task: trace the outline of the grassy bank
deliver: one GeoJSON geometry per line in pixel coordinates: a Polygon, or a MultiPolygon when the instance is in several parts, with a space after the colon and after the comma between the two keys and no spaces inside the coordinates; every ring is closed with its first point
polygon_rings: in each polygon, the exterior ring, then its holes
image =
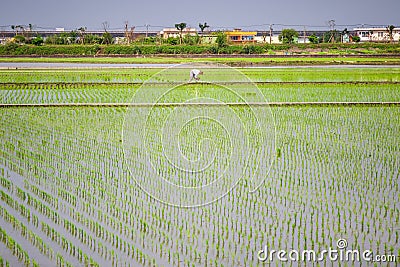
{"type": "Polygon", "coordinates": [[[256,44],[230,45],[220,46],[208,44],[198,45],[158,45],[156,44],[148,45],[137,43],[130,45],[64,45],[43,45],[39,46],[31,45],[20,45],[13,43],[0,46],[0,55],[7,56],[19,56],[24,55],[43,56],[66,55],[71,56],[110,55],[122,55],[126,56],[145,55],[222,55],[269,55],[273,56],[280,55],[322,55],[326,54],[341,55],[380,55],[385,54],[400,55],[400,43],[395,43],[391,44],[387,43],[360,43],[344,44],[340,43],[302,44],[256,44]]]}

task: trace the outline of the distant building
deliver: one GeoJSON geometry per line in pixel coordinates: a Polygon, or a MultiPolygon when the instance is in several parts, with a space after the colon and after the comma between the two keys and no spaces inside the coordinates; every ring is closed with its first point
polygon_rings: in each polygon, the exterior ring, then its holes
{"type": "Polygon", "coordinates": [[[297,38],[293,38],[296,40],[293,40],[297,43],[310,43],[309,38],[309,36],[298,36],[297,38]]]}
{"type": "Polygon", "coordinates": [[[225,33],[228,39],[228,41],[235,43],[244,43],[255,42],[255,38],[257,34],[257,32],[255,31],[243,31],[240,29],[235,29],[232,31],[225,31],[225,33]]]}
{"type": "MultiPolygon", "coordinates": [[[[354,28],[354,31],[356,35],[360,37],[360,41],[363,42],[386,42],[390,41],[390,38],[389,33],[387,29],[383,27],[379,28],[354,28]]],[[[395,41],[399,41],[400,37],[400,28],[394,28],[393,33],[393,40],[395,41]]]]}
{"type": "Polygon", "coordinates": [[[206,44],[212,44],[216,43],[217,35],[213,34],[206,33],[208,34],[201,34],[199,35],[201,40],[201,43],[206,44]]]}
{"type": "Polygon", "coordinates": [[[254,37],[255,42],[258,43],[264,43],[268,44],[270,43],[275,44],[280,43],[278,36],[279,35],[267,36],[258,35],[254,37]]]}
{"type": "MultiPolygon", "coordinates": [[[[160,35],[165,39],[172,37],[174,38],[179,37],[180,33],[180,32],[178,29],[174,28],[164,28],[161,32],[160,30],[160,35]]],[[[182,32],[182,36],[189,35],[193,36],[197,35],[197,31],[196,28],[185,28],[182,32]]]]}
{"type": "Polygon", "coordinates": [[[256,43],[280,43],[278,37],[279,33],[278,32],[262,31],[257,31],[257,33],[254,39],[256,43]],[[271,37],[270,34],[270,33],[272,33],[271,37]]]}

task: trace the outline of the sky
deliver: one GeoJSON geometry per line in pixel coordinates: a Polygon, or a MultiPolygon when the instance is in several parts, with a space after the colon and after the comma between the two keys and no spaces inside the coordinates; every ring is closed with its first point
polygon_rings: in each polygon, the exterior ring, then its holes
{"type": "Polygon", "coordinates": [[[305,24],[306,29],[329,29],[328,20],[335,20],[336,29],[352,28],[360,26],[400,25],[400,0],[240,0],[223,1],[213,0],[172,0],[162,1],[144,0],[140,1],[130,0],[70,0],[66,1],[52,0],[2,0],[0,4],[0,30],[9,30],[11,25],[27,25],[31,23],[35,29],[54,29],[61,26],[67,30],[73,30],[83,26],[91,30],[101,30],[103,21],[108,21],[110,30],[123,29],[125,20],[129,22],[129,26],[135,26],[138,31],[146,29],[145,25],[150,25],[148,30],[160,30],[164,27],[174,27],[174,23],[185,22],[190,26],[198,28],[198,24],[206,22],[213,29],[230,29],[235,28],[263,30],[268,29],[271,23],[275,31],[285,28],[303,29],[305,24]]]}

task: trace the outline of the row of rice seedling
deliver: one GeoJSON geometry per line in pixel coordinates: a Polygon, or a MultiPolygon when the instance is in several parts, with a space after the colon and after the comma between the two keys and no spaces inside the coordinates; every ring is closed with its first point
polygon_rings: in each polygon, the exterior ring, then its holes
{"type": "Polygon", "coordinates": [[[118,102],[123,103],[127,101],[134,92],[137,86],[125,85],[114,86],[111,88],[107,85],[101,85],[86,87],[88,86],[81,86],[74,88],[65,89],[59,88],[52,89],[45,85],[34,85],[36,89],[26,88],[18,88],[10,89],[0,88],[0,101],[4,104],[28,104],[61,103],[111,103],[109,102],[118,103],[118,102]]]}
{"type": "Polygon", "coordinates": [[[272,68],[268,69],[260,68],[244,68],[243,73],[247,75],[252,80],[256,82],[270,81],[275,82],[349,82],[353,82],[357,81],[362,82],[374,82],[378,81],[385,82],[399,82],[399,67],[387,68],[362,68],[364,67],[358,68],[357,67],[345,68],[341,67],[337,68],[333,67],[323,68],[311,68],[293,67],[291,68],[272,68]]]}
{"type": "Polygon", "coordinates": [[[37,70],[0,70],[0,81],[8,83],[10,82],[19,83],[49,82],[54,83],[60,82],[79,83],[83,82],[87,83],[91,82],[96,83],[101,83],[132,82],[143,82],[149,78],[153,74],[160,70],[154,69],[94,69],[59,69],[43,70],[39,69],[37,70]]]}
{"type": "MultiPolygon", "coordinates": [[[[333,68],[243,68],[238,70],[249,77],[252,81],[259,82],[353,82],[357,81],[364,82],[400,82],[399,76],[400,69],[396,67],[390,68],[333,68]]],[[[0,70],[0,82],[26,83],[41,82],[50,82],[54,83],[61,82],[77,83],[84,82],[102,83],[131,82],[144,82],[154,74],[162,70],[155,68],[146,68],[112,69],[71,69],[33,70],[0,70]]],[[[234,80],[234,77],[230,77],[229,81],[234,80]]],[[[189,72],[186,75],[189,80],[189,72]]]]}
{"type": "MultiPolygon", "coordinates": [[[[30,266],[31,260],[26,250],[22,249],[21,245],[15,242],[14,238],[10,235],[4,230],[0,227],[0,239],[7,247],[16,258],[25,266],[30,266]]],[[[0,262],[1,266],[9,266],[8,262],[7,261],[3,262],[2,256],[0,262]]],[[[33,259],[32,261],[32,266],[39,266],[33,259]]]]}
{"type": "Polygon", "coordinates": [[[265,97],[271,102],[392,102],[400,100],[400,91],[398,90],[399,84],[348,84],[344,83],[332,84],[281,84],[274,84],[258,85],[258,86],[265,97]]]}
{"type": "MultiPolygon", "coordinates": [[[[41,204],[27,205],[27,209],[37,217],[39,228],[31,227],[34,233],[44,231],[49,238],[72,243],[83,251],[67,256],[84,261],[83,254],[92,255],[93,260],[114,265],[222,265],[258,265],[257,251],[265,245],[272,249],[301,249],[305,248],[326,249],[334,246],[337,238],[346,238],[353,249],[372,249],[377,253],[399,253],[398,233],[393,227],[398,224],[400,208],[396,200],[399,190],[398,155],[399,107],[312,108],[303,106],[295,108],[273,108],[276,121],[279,155],[263,186],[251,195],[248,191],[249,182],[248,175],[227,195],[214,203],[194,209],[181,209],[161,204],[139,189],[124,162],[121,131],[126,110],[110,108],[81,108],[3,109],[1,119],[3,127],[0,131],[1,138],[8,141],[0,145],[0,156],[4,177],[18,173],[25,178],[22,187],[9,178],[1,182],[3,190],[23,197],[28,195],[48,208],[38,208],[41,204]],[[25,193],[17,194],[16,186],[25,193]]],[[[194,143],[207,135],[207,128],[193,124],[186,127],[180,134],[182,148],[190,160],[196,158],[197,154],[194,143]]],[[[157,169],[169,171],[167,163],[156,150],[150,150],[157,169]]],[[[53,246],[54,251],[70,251],[69,246],[61,242],[53,246]]],[[[153,121],[147,126],[159,134],[159,122],[153,121]]],[[[179,175],[179,183],[192,183],[179,175]]],[[[159,141],[155,139],[152,145],[156,148],[159,141]]],[[[222,147],[224,143],[211,136],[222,147]]],[[[22,197],[18,202],[25,203],[22,197]]]]}
{"type": "MultiPolygon", "coordinates": [[[[60,84],[28,84],[22,85],[10,84],[0,85],[0,102],[6,104],[24,104],[65,103],[129,103],[132,95],[136,92],[139,85],[125,84],[104,85],[98,84],[87,85],[71,84],[66,85],[60,84]]],[[[292,84],[271,83],[258,86],[261,92],[269,102],[396,102],[400,102],[400,92],[398,89],[398,84],[391,83],[387,84],[348,84],[344,83],[340,84],[306,84],[298,83],[292,84]]],[[[164,102],[179,102],[183,95],[189,99],[199,97],[215,99],[220,99],[225,97],[227,102],[240,102],[229,90],[210,84],[192,84],[188,85],[181,85],[175,88],[176,92],[168,94],[162,97],[164,102]]],[[[236,91],[243,92],[246,96],[247,85],[236,84],[228,87],[234,87],[236,91]]]]}

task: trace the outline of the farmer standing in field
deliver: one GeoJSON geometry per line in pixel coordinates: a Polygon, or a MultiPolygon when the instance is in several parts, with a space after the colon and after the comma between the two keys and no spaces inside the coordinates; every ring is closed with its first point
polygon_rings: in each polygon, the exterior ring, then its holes
{"type": "Polygon", "coordinates": [[[198,76],[203,74],[203,72],[197,69],[192,69],[190,72],[190,78],[188,82],[191,82],[194,78],[197,81],[201,79],[198,76]]]}

